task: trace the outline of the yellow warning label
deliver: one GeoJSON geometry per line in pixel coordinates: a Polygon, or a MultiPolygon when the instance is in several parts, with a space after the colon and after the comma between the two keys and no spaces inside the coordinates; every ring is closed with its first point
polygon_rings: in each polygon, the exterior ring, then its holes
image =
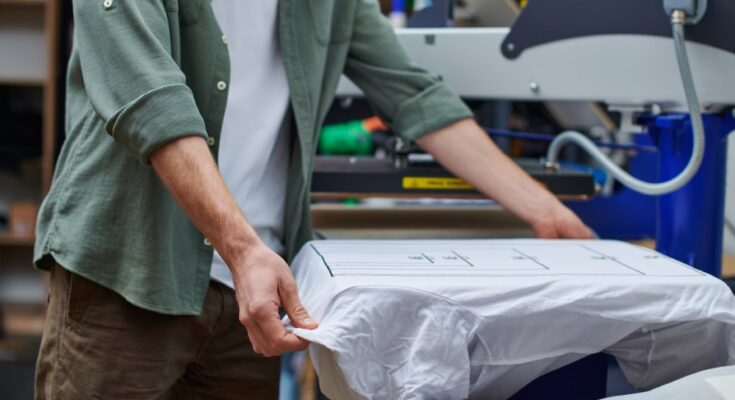
{"type": "Polygon", "coordinates": [[[402,188],[408,190],[472,190],[474,187],[462,179],[449,177],[404,177],[402,181],[402,188]]]}

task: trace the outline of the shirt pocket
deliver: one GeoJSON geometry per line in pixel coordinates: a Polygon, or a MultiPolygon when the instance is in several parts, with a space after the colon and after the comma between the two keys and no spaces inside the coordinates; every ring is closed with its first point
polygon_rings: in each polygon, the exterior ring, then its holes
{"type": "Polygon", "coordinates": [[[316,38],[322,44],[332,44],[348,42],[351,38],[356,4],[354,0],[306,0],[308,3],[308,12],[309,12],[316,38]]]}

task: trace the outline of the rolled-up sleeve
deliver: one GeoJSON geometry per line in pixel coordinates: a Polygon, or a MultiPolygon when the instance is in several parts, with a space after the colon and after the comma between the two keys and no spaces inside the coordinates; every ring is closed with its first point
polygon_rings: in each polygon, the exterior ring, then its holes
{"type": "Polygon", "coordinates": [[[136,158],[142,162],[148,164],[150,155],[155,149],[168,142],[187,136],[207,136],[205,123],[198,109],[192,92],[186,84],[186,78],[172,56],[170,28],[166,8],[161,0],[74,0],[73,5],[75,24],[75,47],[78,54],[86,92],[95,111],[104,120],[107,132],[136,158]]]}
{"type": "Polygon", "coordinates": [[[381,14],[377,0],[357,0],[355,23],[345,73],[364,93],[377,114],[403,138],[414,140],[459,120],[472,117],[473,113],[451,89],[435,75],[415,65],[410,59],[398,41],[391,25],[381,14]]]}

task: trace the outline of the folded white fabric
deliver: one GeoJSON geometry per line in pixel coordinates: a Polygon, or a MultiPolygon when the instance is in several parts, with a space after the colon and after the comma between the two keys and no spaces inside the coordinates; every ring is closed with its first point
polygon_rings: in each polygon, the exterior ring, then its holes
{"type": "Polygon", "coordinates": [[[477,240],[468,241],[321,241],[308,243],[291,264],[304,304],[321,325],[315,330],[294,329],[295,334],[313,342],[310,350],[324,393],[332,399],[505,399],[539,376],[591,354],[606,351],[616,357],[630,382],[638,388],[654,387],[704,369],[735,364],[735,298],[722,281],[645,248],[612,241],[477,240]]]}

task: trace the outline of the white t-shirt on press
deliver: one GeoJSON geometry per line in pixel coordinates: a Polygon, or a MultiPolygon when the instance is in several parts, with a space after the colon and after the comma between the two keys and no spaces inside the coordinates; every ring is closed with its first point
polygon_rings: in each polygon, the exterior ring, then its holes
{"type": "MultiPolygon", "coordinates": [[[[212,7],[222,30],[227,39],[231,64],[231,76],[228,85],[228,99],[219,146],[219,168],[227,186],[232,193],[238,205],[265,244],[279,254],[285,253],[283,243],[286,184],[289,165],[290,141],[287,115],[290,95],[287,79],[278,43],[277,24],[278,0],[250,0],[246,1],[212,0],[212,7]]],[[[212,278],[232,287],[232,279],[229,270],[219,254],[215,250],[211,274],[212,278]]]]}
{"type": "Polygon", "coordinates": [[[735,298],[724,282],[648,249],[613,241],[487,240],[394,241],[351,241],[328,240],[307,243],[291,264],[303,304],[320,325],[316,330],[292,329],[295,334],[312,342],[309,349],[324,394],[331,399],[411,400],[416,399],[506,399],[538,377],[594,353],[605,352],[615,356],[630,383],[637,388],[648,389],[696,372],[725,365],[735,365],[735,298]]]}

